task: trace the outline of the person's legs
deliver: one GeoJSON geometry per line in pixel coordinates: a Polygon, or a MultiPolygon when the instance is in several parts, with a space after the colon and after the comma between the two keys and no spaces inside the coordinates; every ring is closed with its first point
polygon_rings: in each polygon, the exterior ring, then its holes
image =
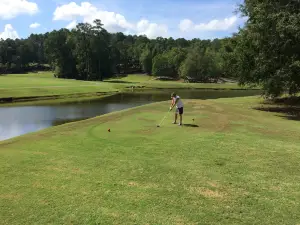
{"type": "Polygon", "coordinates": [[[174,123],[175,125],[177,121],[177,116],[178,114],[176,110],[175,114],[175,118],[174,123]]]}
{"type": "Polygon", "coordinates": [[[182,124],[183,110],[183,107],[179,109],[180,123],[181,126],[182,124]]]}

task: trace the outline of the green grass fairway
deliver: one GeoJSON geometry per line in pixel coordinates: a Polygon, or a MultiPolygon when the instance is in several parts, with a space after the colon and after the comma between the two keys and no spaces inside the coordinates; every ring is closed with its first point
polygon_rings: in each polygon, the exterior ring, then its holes
{"type": "Polygon", "coordinates": [[[62,79],[54,78],[52,72],[41,72],[39,73],[33,73],[25,74],[0,76],[0,98],[11,98],[53,96],[77,95],[76,97],[82,95],[91,94],[99,92],[106,93],[118,91],[123,91],[125,88],[135,86],[133,87],[158,88],[203,88],[226,89],[238,89],[242,88],[235,84],[190,84],[177,81],[155,81],[152,77],[144,75],[132,75],[119,79],[109,79],[104,82],[90,81],[83,81],[67,79],[62,79]]]}
{"type": "Polygon", "coordinates": [[[222,84],[212,83],[185,83],[181,80],[177,81],[165,81],[155,80],[153,76],[142,75],[138,74],[139,75],[129,75],[125,77],[116,79],[110,79],[107,81],[114,82],[118,82],[126,84],[134,84],[131,86],[138,86],[138,85],[147,87],[148,88],[177,88],[175,89],[182,88],[189,88],[210,89],[247,89],[247,87],[241,87],[236,83],[226,83],[222,84]]]}
{"type": "Polygon", "coordinates": [[[67,79],[58,79],[53,77],[53,73],[47,72],[43,72],[39,73],[32,73],[28,74],[12,75],[0,76],[0,98],[14,97],[15,98],[22,97],[45,96],[61,95],[80,94],[92,93],[101,92],[110,92],[117,91],[116,85],[112,85],[109,83],[89,81],[83,81],[67,79]]]}
{"type": "Polygon", "coordinates": [[[40,132],[30,134],[0,143],[0,208],[1,224],[13,225],[18,224],[72,224],[76,225],[91,224],[209,224],[265,224],[300,224],[300,129],[299,122],[288,120],[278,114],[258,111],[249,107],[258,104],[257,98],[239,98],[206,101],[196,100],[185,100],[184,128],[171,124],[173,118],[169,117],[160,129],[155,126],[163,118],[169,103],[157,103],[78,122],[50,128],[40,132]]]}

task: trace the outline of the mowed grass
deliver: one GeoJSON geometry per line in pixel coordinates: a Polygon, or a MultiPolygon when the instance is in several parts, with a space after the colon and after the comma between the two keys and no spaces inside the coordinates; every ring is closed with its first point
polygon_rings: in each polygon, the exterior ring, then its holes
{"type": "Polygon", "coordinates": [[[0,76],[0,98],[7,98],[11,97],[15,98],[22,97],[27,97],[48,96],[78,94],[91,94],[99,92],[108,93],[110,92],[121,91],[129,87],[161,88],[198,88],[231,89],[242,88],[235,84],[192,84],[184,83],[181,81],[159,81],[153,80],[153,77],[142,75],[130,75],[126,77],[118,79],[109,79],[104,82],[90,81],[85,81],[66,79],[59,79],[54,77],[52,72],[41,72],[37,73],[6,75],[0,76]]]}
{"type": "Polygon", "coordinates": [[[69,79],[59,79],[53,77],[53,73],[49,72],[41,72],[39,73],[35,73],[12,75],[0,76],[0,98],[11,97],[22,97],[43,96],[62,95],[77,94],[81,94],[101,92],[110,92],[117,91],[116,85],[112,85],[107,83],[102,82],[86,81],[73,80],[69,79]]]}
{"type": "Polygon", "coordinates": [[[130,84],[130,83],[136,86],[136,85],[140,85],[144,86],[148,88],[177,88],[175,89],[183,88],[214,89],[247,89],[250,87],[242,87],[240,86],[236,83],[225,83],[221,84],[215,83],[186,83],[185,84],[183,80],[175,81],[165,81],[155,80],[155,76],[150,76],[138,74],[139,75],[131,75],[121,78],[109,79],[108,82],[117,82],[130,84]]]}
{"type": "Polygon", "coordinates": [[[184,127],[171,124],[173,118],[169,117],[161,127],[157,129],[156,124],[161,120],[169,104],[157,103],[78,122],[50,128],[43,131],[8,140],[0,143],[0,206],[1,224],[128,224],[291,224],[299,224],[300,220],[300,129],[299,122],[288,120],[277,114],[258,111],[250,107],[258,104],[259,100],[253,97],[232,99],[223,99],[207,101],[195,100],[185,100],[184,127]]]}

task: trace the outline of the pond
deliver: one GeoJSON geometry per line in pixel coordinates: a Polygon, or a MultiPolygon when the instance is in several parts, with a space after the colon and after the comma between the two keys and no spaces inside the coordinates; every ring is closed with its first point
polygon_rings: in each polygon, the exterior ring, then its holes
{"type": "MultiPolygon", "coordinates": [[[[8,139],[28,133],[37,131],[49,127],[66,123],[85,119],[101,115],[115,111],[121,110],[154,102],[170,100],[170,94],[173,90],[158,90],[160,91],[142,92],[134,92],[122,93],[102,99],[81,102],[45,105],[39,105],[35,106],[34,103],[29,106],[6,106],[0,107],[0,141],[8,139]]],[[[255,90],[180,90],[176,93],[183,99],[208,99],[236,97],[259,95],[261,91],[255,90]]],[[[165,108],[169,108],[167,104],[165,108]]]]}

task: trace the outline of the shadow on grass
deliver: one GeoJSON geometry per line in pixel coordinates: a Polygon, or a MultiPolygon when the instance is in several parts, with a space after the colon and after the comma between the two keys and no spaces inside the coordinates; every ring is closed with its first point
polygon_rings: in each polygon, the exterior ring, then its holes
{"type": "Polygon", "coordinates": [[[292,99],[278,99],[270,101],[270,100],[263,103],[263,105],[259,107],[255,107],[254,109],[261,111],[277,113],[281,113],[280,117],[285,118],[289,120],[300,121],[300,104],[299,98],[296,98],[292,99]]]}
{"type": "Polygon", "coordinates": [[[188,127],[200,127],[198,125],[194,124],[183,124],[183,126],[188,127]]]}
{"type": "Polygon", "coordinates": [[[299,106],[300,108],[300,97],[294,96],[294,97],[278,98],[270,100],[267,100],[262,104],[267,105],[278,105],[295,106],[299,106]]]}
{"type": "Polygon", "coordinates": [[[116,80],[108,80],[103,82],[112,83],[122,83],[127,84],[125,83],[129,84],[132,84],[133,82],[126,81],[116,80]]]}
{"type": "Polygon", "coordinates": [[[300,121],[300,115],[286,115],[284,116],[280,116],[280,117],[290,120],[296,121],[300,121]]]}

